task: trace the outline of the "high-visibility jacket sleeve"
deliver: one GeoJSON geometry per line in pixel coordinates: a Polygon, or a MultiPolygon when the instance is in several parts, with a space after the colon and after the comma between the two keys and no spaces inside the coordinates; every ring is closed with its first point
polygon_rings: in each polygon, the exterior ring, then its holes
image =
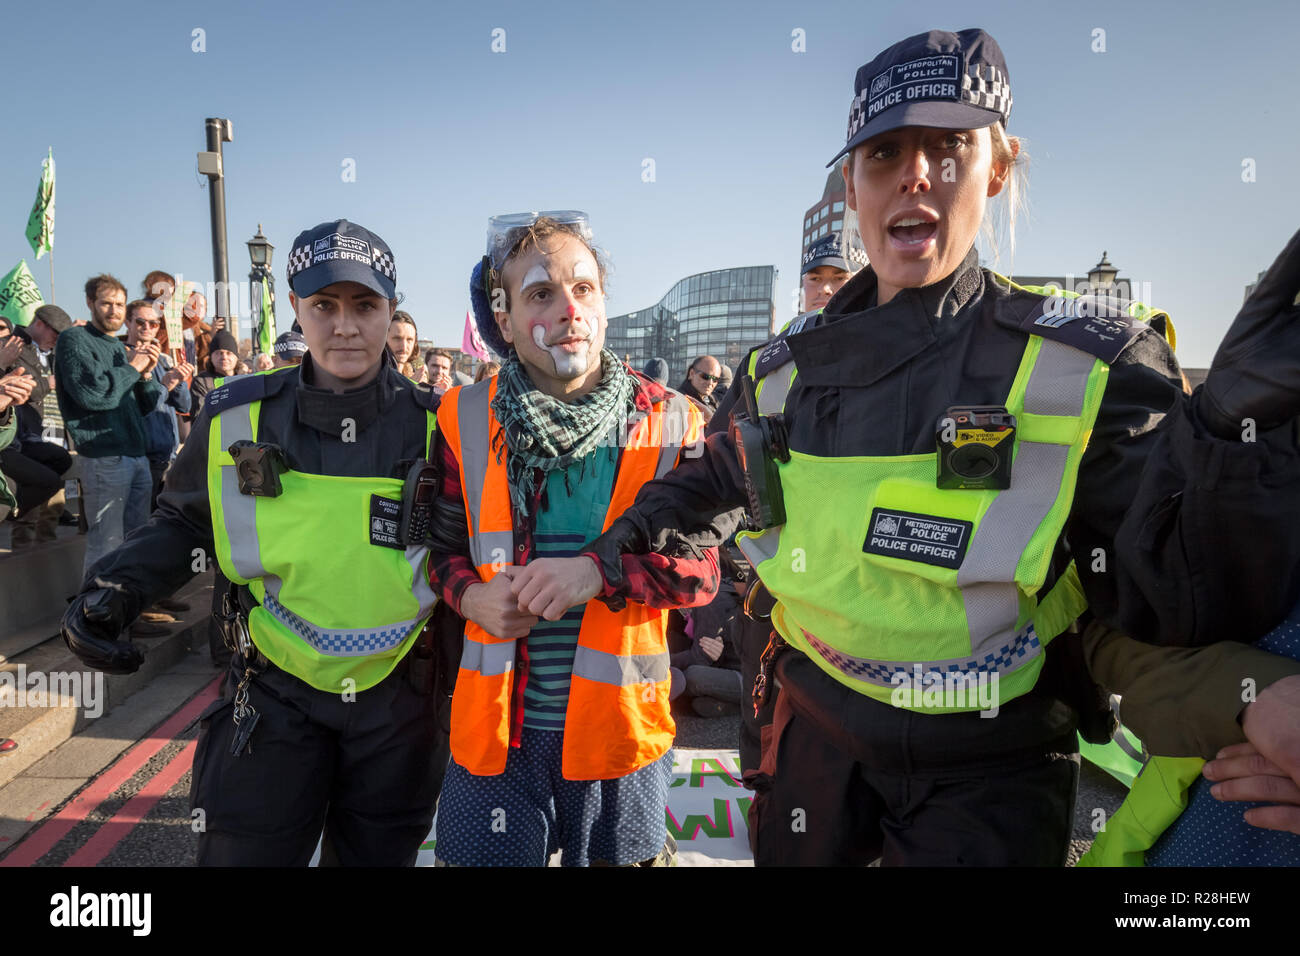
{"type": "Polygon", "coordinates": [[[1245,705],[1243,694],[1250,687],[1255,697],[1275,681],[1300,673],[1300,662],[1233,641],[1224,641],[1198,648],[1160,647],[1137,641],[1094,620],[1083,632],[1084,653],[1093,680],[1122,697],[1121,717],[1150,753],[1167,756],[1212,759],[1220,749],[1246,740],[1238,720],[1245,705]]]}

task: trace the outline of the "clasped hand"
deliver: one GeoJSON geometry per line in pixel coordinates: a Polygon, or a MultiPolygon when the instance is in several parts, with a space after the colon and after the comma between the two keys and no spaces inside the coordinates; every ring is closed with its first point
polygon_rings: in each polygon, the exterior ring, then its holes
{"type": "Polygon", "coordinates": [[[1248,705],[1241,719],[1247,742],[1224,748],[1203,769],[1204,776],[1215,783],[1210,792],[1219,800],[1264,802],[1270,805],[1249,809],[1244,816],[1246,822],[1256,827],[1300,834],[1300,674],[1276,682],[1261,692],[1258,700],[1248,705]]]}
{"type": "Polygon", "coordinates": [[[461,608],[463,615],[481,626],[490,634],[500,638],[524,638],[541,617],[556,622],[572,607],[592,600],[604,587],[603,578],[591,558],[581,557],[573,558],[539,558],[522,567],[507,565],[488,582],[470,585],[461,596],[461,608]]]}

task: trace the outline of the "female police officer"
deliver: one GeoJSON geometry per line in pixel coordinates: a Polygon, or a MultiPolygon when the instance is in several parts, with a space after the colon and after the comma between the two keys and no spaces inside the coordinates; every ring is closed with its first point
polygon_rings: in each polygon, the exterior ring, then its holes
{"type": "MultiPolygon", "coordinates": [[[[1277,427],[1300,411],[1295,374],[1243,376],[1238,349],[1190,402],[1168,345],[1128,304],[1037,294],[980,269],[974,243],[989,198],[1008,188],[1019,146],[1004,132],[1012,97],[1002,52],[983,30],[919,34],[894,45],[858,71],[844,155],[847,196],[871,264],[836,293],[821,316],[797,324],[751,355],[743,368],[758,383],[756,409],[739,402],[746,376],[740,376],[715,415],[704,453],[643,488],[635,504],[587,549],[616,587],[620,553],[644,551],[666,528],[689,531],[708,544],[731,532],[744,501],[764,532],[739,539],[775,599],[773,652],[789,643],[776,668],[781,695],[750,815],[758,863],[1000,864],[1061,864],[1068,846],[1077,771],[1078,700],[1065,678],[1083,673],[1077,639],[1058,638],[1087,610],[1147,641],[1200,643],[1234,635],[1222,626],[1234,616],[1246,638],[1279,619],[1295,596],[1297,493],[1271,497],[1300,473],[1290,427],[1277,427]],[[1290,412],[1263,421],[1255,442],[1241,442],[1241,418],[1270,404],[1240,400],[1254,395],[1290,412]]],[[[1300,254],[1292,247],[1277,269],[1300,272],[1300,254]]],[[[1262,312],[1249,317],[1256,334],[1269,323],[1262,312]]]]}
{"type": "Polygon", "coordinates": [[[437,721],[424,642],[416,643],[437,601],[428,586],[426,532],[419,527],[422,506],[431,503],[433,484],[423,466],[433,432],[436,399],[395,370],[385,342],[396,303],[394,258],[381,238],[345,219],[320,225],[297,236],[287,265],[292,304],[308,346],[302,365],[228,380],[210,392],[149,523],[91,569],[64,621],[65,640],[84,661],[111,673],[134,672],[143,658],[123,630],[144,606],[176,590],[202,566],[194,555],[215,553],[224,574],[237,585],[229,630],[238,645],[224,698],[205,713],[193,777],[192,803],[205,814],[197,861],[213,865],[305,865],[324,826],[324,863],[410,866],[429,829],[447,752],[437,721]]]}

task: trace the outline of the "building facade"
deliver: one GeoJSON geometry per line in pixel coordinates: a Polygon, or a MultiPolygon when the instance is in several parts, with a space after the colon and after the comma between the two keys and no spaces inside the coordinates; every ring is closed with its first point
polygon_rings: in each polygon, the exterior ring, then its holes
{"type": "Polygon", "coordinates": [[[771,265],[733,268],[700,273],[678,281],[658,303],[647,308],[609,318],[606,346],[638,370],[655,356],[668,361],[671,386],[683,380],[690,363],[702,355],[712,355],[735,372],[747,351],[769,339],[774,330],[777,269],[771,265]]]}
{"type": "Polygon", "coordinates": [[[803,220],[801,255],[814,242],[832,232],[837,232],[842,229],[844,217],[846,188],[838,162],[828,174],[822,195],[815,204],[806,210],[803,220]]]}

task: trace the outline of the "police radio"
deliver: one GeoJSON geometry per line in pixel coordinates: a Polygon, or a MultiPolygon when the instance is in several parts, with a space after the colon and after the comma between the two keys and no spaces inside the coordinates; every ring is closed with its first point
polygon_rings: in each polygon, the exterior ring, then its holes
{"type": "Polygon", "coordinates": [[[730,430],[739,464],[743,473],[750,522],[760,530],[785,524],[786,518],[778,462],[789,462],[790,456],[786,426],[782,415],[763,416],[759,414],[754,382],[747,371],[740,378],[746,413],[733,413],[730,430]]]}
{"type": "Polygon", "coordinates": [[[435,502],[439,493],[440,484],[437,469],[425,459],[419,459],[411,467],[403,484],[401,518],[399,523],[398,538],[404,546],[423,545],[429,536],[435,502]]]}

